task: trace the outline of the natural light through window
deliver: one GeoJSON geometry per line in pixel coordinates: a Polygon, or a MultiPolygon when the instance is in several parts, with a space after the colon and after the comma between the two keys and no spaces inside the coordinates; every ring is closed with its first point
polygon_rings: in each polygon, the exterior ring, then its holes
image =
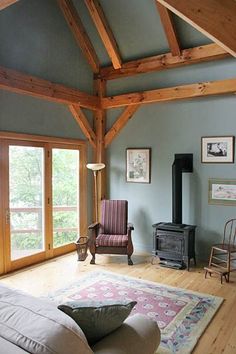
{"type": "Polygon", "coordinates": [[[79,151],[70,149],[60,149],[54,148],[52,151],[52,180],[53,202],[53,247],[58,247],[75,241],[79,232],[79,151]]]}

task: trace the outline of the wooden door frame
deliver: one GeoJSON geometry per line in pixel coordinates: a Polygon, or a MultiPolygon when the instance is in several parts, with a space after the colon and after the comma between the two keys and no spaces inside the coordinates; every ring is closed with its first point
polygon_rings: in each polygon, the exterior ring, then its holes
{"type": "MultiPolygon", "coordinates": [[[[44,166],[45,164],[45,144],[41,142],[37,141],[30,141],[14,139],[4,139],[3,144],[4,148],[3,155],[4,162],[5,164],[3,180],[4,189],[3,194],[3,207],[2,211],[3,215],[3,220],[2,218],[4,233],[4,254],[5,272],[9,272],[28,265],[42,261],[46,259],[46,249],[40,252],[14,260],[11,260],[11,252],[10,229],[10,223],[7,223],[6,220],[7,210],[10,210],[9,196],[10,192],[9,187],[9,148],[11,145],[20,146],[38,147],[44,149],[44,166]]],[[[44,211],[45,209],[45,200],[44,202],[44,211]]],[[[45,219],[44,221],[44,228],[45,226],[45,219]]],[[[45,175],[43,177],[45,180],[45,175]]],[[[44,193],[45,196],[45,190],[44,193]]]]}
{"type": "Polygon", "coordinates": [[[52,247],[47,247],[48,239],[51,246],[52,244],[52,217],[52,199],[51,184],[52,176],[51,151],[52,147],[69,148],[75,148],[79,150],[80,156],[79,175],[80,181],[79,185],[80,217],[80,228],[81,234],[85,235],[87,228],[87,183],[86,158],[87,146],[85,141],[81,140],[60,138],[44,136],[3,132],[0,131],[0,161],[3,167],[0,170],[0,176],[2,183],[0,183],[0,194],[1,198],[0,207],[0,228],[1,232],[0,243],[0,274],[6,273],[32,264],[40,262],[48,258],[52,258],[61,254],[75,250],[75,245],[72,243],[63,248],[59,247],[53,250],[52,247]],[[44,177],[45,187],[45,216],[44,220],[45,228],[45,250],[36,254],[11,261],[10,256],[10,226],[6,225],[5,218],[6,213],[9,203],[9,157],[8,148],[10,144],[22,146],[38,146],[44,148],[44,155],[45,159],[44,163],[45,173],[44,177]]]}
{"type": "MultiPolygon", "coordinates": [[[[77,144],[69,144],[61,143],[55,142],[57,143],[49,143],[48,148],[50,152],[51,166],[50,176],[50,180],[52,180],[52,149],[56,148],[61,149],[73,149],[79,151],[79,161],[80,161],[78,174],[79,176],[79,213],[80,217],[79,224],[80,236],[87,236],[87,202],[86,204],[87,198],[87,175],[86,173],[87,169],[85,168],[86,164],[86,150],[77,144]]],[[[51,246],[49,252],[51,251],[52,257],[55,257],[72,251],[76,249],[75,244],[69,244],[60,246],[56,248],[53,248],[53,225],[51,224],[51,232],[48,233],[51,235],[51,246]]],[[[49,208],[52,216],[52,209],[53,204],[52,193],[50,193],[49,198],[51,202],[49,204],[49,208]]],[[[51,218],[51,222],[52,224],[52,217],[51,218]]]]}

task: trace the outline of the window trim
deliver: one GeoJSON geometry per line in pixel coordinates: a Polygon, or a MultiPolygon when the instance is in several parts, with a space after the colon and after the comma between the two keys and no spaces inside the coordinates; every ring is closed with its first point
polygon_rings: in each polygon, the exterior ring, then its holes
{"type": "Polygon", "coordinates": [[[50,242],[51,246],[49,250],[46,248],[45,252],[23,258],[9,262],[9,259],[5,256],[9,242],[6,238],[7,236],[4,211],[6,207],[6,195],[8,188],[5,188],[9,177],[7,171],[3,172],[4,168],[0,168],[0,179],[3,181],[0,184],[0,195],[1,199],[0,204],[0,228],[2,236],[0,238],[0,274],[6,273],[26,266],[70,252],[76,249],[75,245],[71,244],[53,249],[52,246],[52,235],[49,235],[48,231],[52,232],[52,217],[50,221],[52,197],[51,187],[52,173],[52,149],[56,147],[61,148],[78,149],[80,154],[79,177],[80,175],[79,194],[80,198],[79,202],[80,222],[80,232],[81,236],[85,236],[87,233],[87,171],[86,167],[87,159],[87,146],[86,141],[82,140],[62,138],[58,137],[35,135],[29,134],[15,133],[0,131],[0,165],[5,167],[6,161],[5,161],[8,151],[6,150],[7,144],[17,142],[21,145],[27,145],[31,143],[36,145],[41,143],[45,150],[45,156],[49,156],[45,161],[46,170],[45,171],[45,199],[50,197],[50,205],[45,208],[45,222],[47,222],[47,231],[46,242],[50,242]]]}

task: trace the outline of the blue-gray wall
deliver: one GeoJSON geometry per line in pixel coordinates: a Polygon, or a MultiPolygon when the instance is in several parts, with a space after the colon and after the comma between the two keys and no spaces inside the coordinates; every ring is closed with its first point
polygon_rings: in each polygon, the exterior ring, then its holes
{"type": "MultiPolygon", "coordinates": [[[[76,88],[89,93],[93,92],[93,75],[89,66],[73,36],[60,10],[56,0],[22,0],[0,12],[0,65],[12,69],[57,83],[76,88]]],[[[28,96],[0,90],[0,131],[6,131],[53,136],[66,138],[85,139],[83,134],[66,105],[54,103],[28,96]]],[[[89,218],[91,219],[91,193],[88,197],[89,218]]],[[[80,13],[84,14],[86,8],[79,2],[80,13]]],[[[88,118],[92,122],[92,113],[85,110],[88,118]]],[[[88,143],[88,160],[91,160],[91,150],[88,143]]],[[[91,187],[91,176],[89,176],[89,187],[91,187]]]]}
{"type": "Polygon", "coordinates": [[[136,249],[150,251],[152,246],[152,224],[161,221],[171,221],[171,167],[175,153],[193,153],[194,159],[194,172],[183,176],[184,195],[183,206],[183,222],[197,225],[196,249],[199,257],[204,259],[208,254],[210,244],[218,241],[223,229],[224,222],[231,217],[236,217],[236,207],[208,205],[208,178],[227,178],[236,179],[236,171],[235,164],[202,164],[200,155],[201,149],[201,136],[230,135],[236,135],[235,115],[236,109],[236,101],[234,97],[228,98],[215,98],[203,100],[194,100],[168,104],[155,104],[142,107],[120,135],[114,141],[109,151],[109,165],[110,170],[109,187],[111,198],[124,198],[129,200],[129,218],[135,225],[134,239],[136,244],[136,249]],[[127,183],[125,179],[125,151],[127,147],[152,147],[151,184],[141,184],[127,183]]]}
{"type": "MultiPolygon", "coordinates": [[[[197,258],[204,259],[208,257],[210,245],[220,240],[225,221],[232,217],[236,217],[236,207],[208,205],[208,178],[223,178],[236,179],[236,169],[235,164],[201,164],[201,136],[236,135],[236,123],[235,119],[236,101],[234,96],[220,96],[209,98],[145,105],[140,108],[113,142],[109,148],[108,161],[110,170],[109,191],[111,198],[124,198],[129,200],[129,218],[135,225],[134,237],[136,249],[150,251],[152,247],[152,224],[161,221],[169,222],[172,218],[171,181],[171,168],[175,153],[193,153],[194,159],[194,172],[183,176],[184,193],[183,208],[183,223],[197,224],[196,241],[197,258]],[[151,147],[152,151],[151,184],[135,184],[126,182],[126,160],[125,152],[127,147],[151,147]]],[[[110,94],[143,89],[153,87],[165,87],[178,84],[196,82],[200,80],[214,80],[234,76],[236,66],[235,59],[212,64],[204,64],[166,72],[144,75],[130,79],[113,81],[109,84],[110,94]]],[[[115,118],[122,110],[109,110],[107,123],[111,126],[115,118]]]]}
{"type": "MultiPolygon", "coordinates": [[[[24,73],[39,77],[55,83],[59,83],[91,93],[93,86],[93,76],[89,66],[75,40],[55,0],[22,0],[0,12],[0,42],[1,46],[0,55],[0,65],[12,69],[18,70],[24,73]]],[[[74,138],[84,138],[83,134],[66,106],[30,97],[4,91],[0,91],[0,129],[18,132],[40,134],[74,138]]]]}
{"type": "MultiPolygon", "coordinates": [[[[197,225],[196,249],[199,258],[207,258],[210,245],[220,239],[224,223],[228,219],[236,215],[236,207],[208,205],[208,178],[236,178],[235,164],[202,164],[200,160],[201,136],[216,135],[236,135],[236,125],[235,121],[236,103],[235,96],[219,97],[168,103],[146,105],[141,107],[109,147],[107,155],[108,194],[109,198],[124,198],[129,200],[129,218],[135,225],[134,237],[135,249],[142,251],[152,251],[152,224],[161,221],[171,221],[171,167],[175,153],[194,153],[194,172],[184,176],[184,189],[183,222],[197,225]],[[152,147],[151,184],[137,184],[127,183],[125,179],[125,152],[127,147],[152,147]]],[[[91,70],[73,37],[58,7],[56,0],[22,0],[0,12],[0,65],[66,85],[91,93],[93,87],[91,70]]],[[[153,0],[100,0],[118,43],[122,56],[126,60],[166,52],[169,48],[153,0]]],[[[0,90],[0,130],[74,138],[85,138],[66,106],[0,90]]],[[[139,91],[209,80],[215,80],[234,77],[236,72],[235,59],[212,62],[171,70],[112,81],[108,83],[108,94],[116,94],[139,91]]],[[[98,54],[100,60],[103,65],[110,63],[109,59],[82,0],[74,0],[75,5],[98,54]]],[[[207,39],[175,16],[175,21],[183,48],[209,43],[207,39]]],[[[108,129],[123,109],[108,111],[107,125],[108,129]]]]}

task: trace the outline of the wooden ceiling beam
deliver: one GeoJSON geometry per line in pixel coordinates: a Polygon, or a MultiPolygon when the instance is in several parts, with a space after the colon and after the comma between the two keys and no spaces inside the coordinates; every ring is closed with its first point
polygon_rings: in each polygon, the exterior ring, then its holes
{"type": "Polygon", "coordinates": [[[114,69],[111,65],[100,69],[100,75],[103,79],[108,80],[116,79],[124,77],[133,76],[138,74],[147,73],[180,67],[184,66],[213,60],[222,59],[230,56],[224,49],[214,43],[210,44],[192,48],[183,50],[180,57],[171,55],[172,53],[163,54],[127,62],[122,65],[121,69],[114,70],[114,69]]]}
{"type": "Polygon", "coordinates": [[[167,8],[162,5],[157,1],[156,0],[156,4],[160,17],[166,36],[171,52],[173,56],[180,56],[181,54],[181,50],[179,41],[174,23],[172,14],[167,8]]]}
{"type": "Polygon", "coordinates": [[[140,106],[140,104],[138,104],[136,105],[128,106],[121,114],[113,125],[107,133],[106,132],[105,139],[105,146],[106,148],[119,133],[122,129],[133,116],[140,106]]]}
{"type": "Polygon", "coordinates": [[[121,68],[122,62],[117,43],[111,30],[104,13],[98,0],[84,0],[86,4],[91,16],[98,31],[102,41],[112,62],[114,69],[118,69],[121,68]]]}
{"type": "Polygon", "coordinates": [[[156,0],[166,7],[208,37],[221,46],[232,55],[236,57],[236,0],[161,0],[156,0]]]}
{"type": "Polygon", "coordinates": [[[97,110],[100,104],[100,100],[96,97],[88,94],[77,89],[70,88],[66,86],[59,84],[53,83],[49,81],[25,74],[6,68],[0,67],[0,89],[8,90],[8,91],[32,96],[54,102],[68,104],[76,104],[82,107],[87,108],[93,110],[97,110]]]}
{"type": "Polygon", "coordinates": [[[73,105],[69,105],[69,109],[71,112],[76,121],[79,125],[82,131],[89,141],[93,148],[96,148],[96,136],[89,123],[85,115],[79,106],[73,105]]]}
{"type": "Polygon", "coordinates": [[[102,108],[105,109],[116,108],[124,106],[162,102],[167,102],[185,99],[218,95],[231,94],[236,94],[236,78],[232,78],[234,79],[229,79],[210,82],[197,83],[173,87],[140,92],[131,93],[108,97],[101,99],[102,108]]]}
{"type": "Polygon", "coordinates": [[[76,40],[94,73],[98,73],[99,71],[100,64],[94,48],[88,36],[80,18],[76,9],[73,4],[72,0],[58,0],[58,3],[65,18],[76,40]]]}
{"type": "Polygon", "coordinates": [[[14,4],[20,0],[0,0],[0,10],[1,10],[9,6],[14,4]]]}

